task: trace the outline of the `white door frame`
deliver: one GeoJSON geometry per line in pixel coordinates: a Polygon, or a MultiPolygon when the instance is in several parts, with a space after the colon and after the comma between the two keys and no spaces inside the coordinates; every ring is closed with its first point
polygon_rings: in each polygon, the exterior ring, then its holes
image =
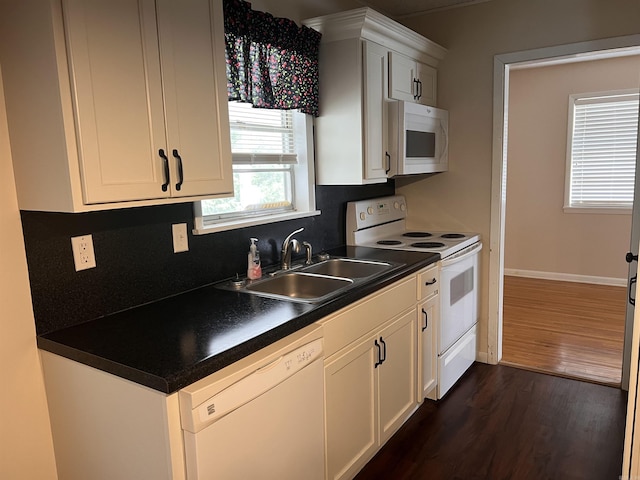
{"type": "Polygon", "coordinates": [[[504,245],[506,193],[507,145],[507,127],[505,120],[508,116],[509,80],[509,72],[511,68],[519,68],[539,64],[564,63],[604,57],[627,55],[640,53],[640,34],[517,52],[494,56],[494,67],[492,173],[490,244],[489,265],[489,294],[487,362],[496,365],[502,357],[504,245]]]}
{"type": "MultiPolygon", "coordinates": [[[[640,478],[640,440],[636,437],[640,435],[640,412],[638,412],[638,398],[640,394],[640,384],[639,380],[640,364],[640,329],[634,326],[632,336],[630,351],[630,360],[631,366],[629,374],[629,380],[627,412],[624,443],[622,473],[621,480],[628,480],[640,478]]],[[[636,302],[635,309],[634,319],[640,319],[640,302],[636,302]]],[[[637,159],[640,159],[640,149],[637,153],[637,159]]],[[[638,131],[638,138],[640,143],[640,131],[638,131]]]]}

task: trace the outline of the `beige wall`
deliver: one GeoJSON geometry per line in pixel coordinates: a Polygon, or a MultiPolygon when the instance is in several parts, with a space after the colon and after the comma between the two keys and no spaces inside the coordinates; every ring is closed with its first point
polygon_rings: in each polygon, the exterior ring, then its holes
{"type": "MultiPolygon", "coordinates": [[[[480,231],[488,241],[490,210],[492,67],[494,54],[640,32],[640,2],[633,0],[494,0],[480,5],[446,11],[403,21],[410,27],[448,48],[449,52],[439,71],[439,103],[451,113],[450,171],[409,185],[399,185],[398,191],[407,195],[412,215],[426,225],[480,231]]],[[[55,478],[53,450],[40,369],[37,356],[25,258],[7,137],[3,102],[0,101],[0,197],[0,271],[0,302],[2,309],[0,320],[0,367],[3,381],[0,408],[0,477],[14,479],[40,479],[55,478]]],[[[351,0],[255,0],[253,7],[296,20],[360,6],[359,2],[351,0]]],[[[483,254],[483,296],[482,321],[484,336],[480,348],[486,350],[487,248],[483,254]]]]}
{"type": "MultiPolygon", "coordinates": [[[[440,106],[450,111],[450,168],[448,172],[409,184],[397,183],[397,192],[407,195],[411,215],[419,219],[416,223],[435,228],[440,226],[481,232],[487,247],[490,229],[492,142],[493,63],[495,55],[537,48],[640,33],[640,2],[636,0],[494,0],[471,6],[448,10],[404,20],[404,24],[448,49],[448,54],[439,66],[438,81],[438,101],[440,106]]],[[[482,251],[481,279],[480,352],[487,352],[488,282],[488,248],[482,251]]]]}
{"type": "Polygon", "coordinates": [[[355,0],[251,0],[252,9],[262,11],[268,12],[277,17],[284,17],[299,22],[304,19],[362,7],[362,3],[355,0]]]}
{"type": "Polygon", "coordinates": [[[511,71],[510,78],[506,224],[505,241],[505,269],[512,269],[596,277],[618,278],[625,284],[628,267],[623,255],[629,250],[631,229],[631,213],[620,215],[563,213],[565,183],[568,101],[569,94],[638,88],[640,56],[634,56],[511,71]]]}
{"type": "Polygon", "coordinates": [[[2,82],[0,77],[0,304],[0,377],[2,381],[0,397],[0,478],[13,480],[56,479],[52,440],[41,369],[35,341],[35,329],[31,303],[24,244],[15,188],[13,170],[9,147],[2,82]]]}

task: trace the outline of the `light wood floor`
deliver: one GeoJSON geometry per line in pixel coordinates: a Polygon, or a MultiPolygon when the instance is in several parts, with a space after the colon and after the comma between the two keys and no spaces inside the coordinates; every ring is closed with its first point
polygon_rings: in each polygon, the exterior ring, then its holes
{"type": "Polygon", "coordinates": [[[620,386],[626,298],[626,287],[619,287],[505,276],[504,286],[503,333],[503,364],[524,367],[532,370],[616,386],[620,386]]]}

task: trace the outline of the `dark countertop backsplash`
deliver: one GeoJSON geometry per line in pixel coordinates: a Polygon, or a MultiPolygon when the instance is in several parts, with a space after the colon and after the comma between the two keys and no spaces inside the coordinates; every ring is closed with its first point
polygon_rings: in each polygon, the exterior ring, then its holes
{"type": "Polygon", "coordinates": [[[239,274],[245,276],[249,237],[257,237],[263,265],[267,266],[279,262],[279,248],[286,235],[301,226],[306,229],[296,237],[311,243],[316,254],[345,244],[345,204],[350,201],[393,195],[395,191],[394,181],[390,180],[385,184],[361,186],[316,186],[316,204],[322,215],[205,235],[191,235],[195,220],[191,203],[74,214],[21,211],[37,335],[41,335],[184,292],[239,274]],[[92,234],[97,268],[75,272],[70,237],[92,234]],[[189,252],[173,254],[171,224],[187,223],[189,252]]]}

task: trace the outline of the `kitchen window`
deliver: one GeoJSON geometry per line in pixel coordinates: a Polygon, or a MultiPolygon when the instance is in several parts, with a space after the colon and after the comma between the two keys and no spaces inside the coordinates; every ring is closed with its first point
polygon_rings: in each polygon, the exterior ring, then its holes
{"type": "Polygon", "coordinates": [[[229,102],[229,116],[233,165],[234,197],[200,201],[195,204],[196,215],[195,224],[197,233],[206,233],[274,222],[287,219],[298,218],[320,214],[315,208],[315,199],[311,116],[291,110],[253,108],[249,103],[229,102]]]}
{"type": "Polygon", "coordinates": [[[564,212],[607,213],[630,213],[633,204],[638,126],[639,94],[636,90],[590,94],[571,95],[569,99],[569,123],[567,147],[567,168],[564,212]]]}
{"type": "Polygon", "coordinates": [[[208,233],[320,214],[315,208],[312,116],[318,116],[318,92],[320,32],[305,26],[300,27],[292,20],[274,17],[271,13],[252,10],[250,3],[243,0],[223,0],[226,69],[234,187],[234,198],[199,201],[195,203],[195,233],[208,233]]]}

